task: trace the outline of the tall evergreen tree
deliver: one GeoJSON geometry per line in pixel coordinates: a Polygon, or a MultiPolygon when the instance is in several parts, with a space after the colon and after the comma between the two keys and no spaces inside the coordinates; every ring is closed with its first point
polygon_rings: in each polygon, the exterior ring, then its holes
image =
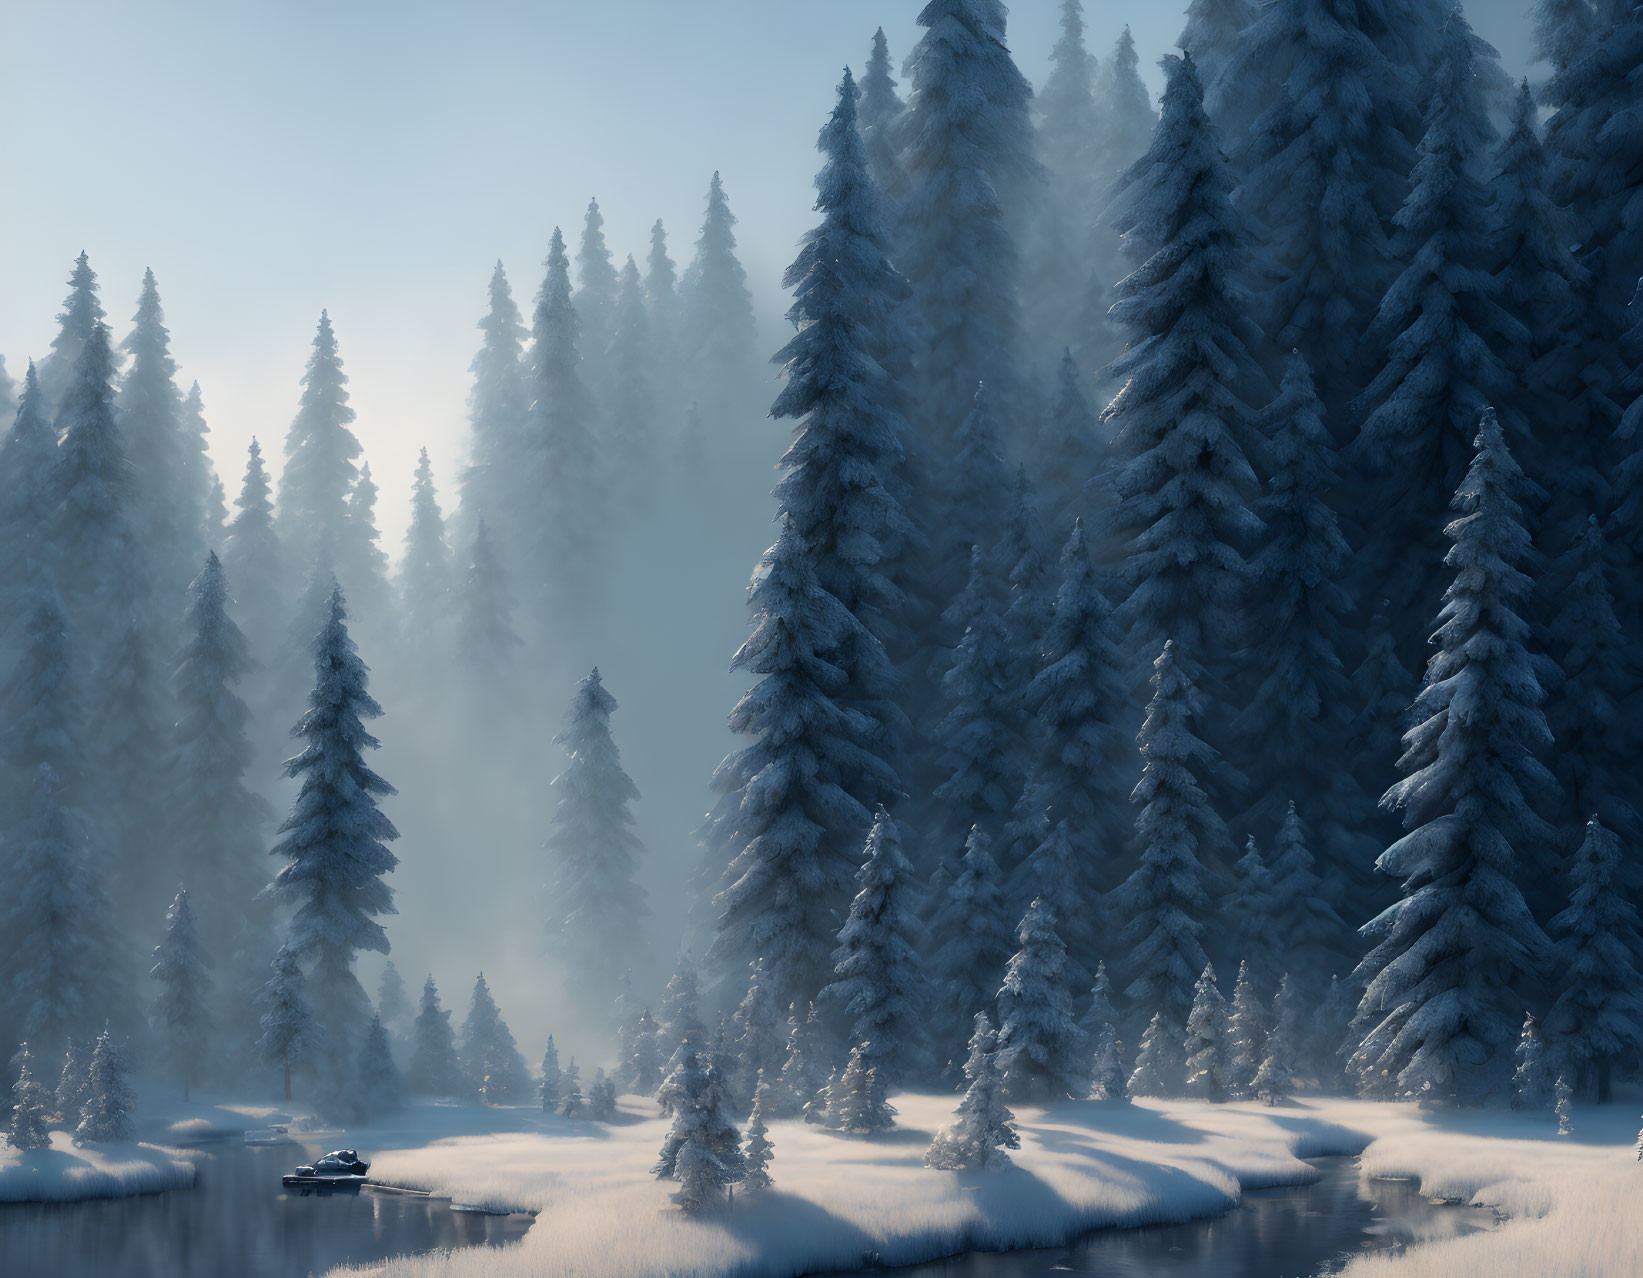
{"type": "Polygon", "coordinates": [[[962,1032],[971,1009],[985,1007],[997,989],[998,978],[1016,945],[1008,925],[1001,872],[991,853],[991,841],[980,826],[974,826],[968,836],[959,869],[943,899],[935,904],[931,929],[935,946],[930,964],[934,988],[931,1009],[935,1023],[944,1030],[938,1055],[955,1054],[963,1041],[962,1032]]]}
{"type": "Polygon", "coordinates": [[[402,600],[402,619],[407,645],[425,661],[439,653],[439,636],[450,609],[452,592],[450,554],[444,517],[439,507],[428,451],[421,449],[413,483],[410,524],[404,540],[405,550],[398,577],[402,600]]]}
{"type": "Polygon", "coordinates": [[[985,1011],[976,1013],[965,1070],[969,1085],[952,1121],[938,1132],[924,1158],[925,1165],[936,1169],[960,1171],[975,1168],[997,1168],[1012,1165],[1006,1150],[1019,1148],[1019,1136],[1014,1126],[1014,1115],[1004,1103],[1004,1080],[998,1061],[997,1036],[985,1011]]]}
{"type": "Polygon", "coordinates": [[[1242,819],[1251,828],[1269,829],[1280,821],[1291,800],[1301,795],[1326,821],[1321,830],[1327,901],[1341,912],[1372,896],[1373,805],[1344,760],[1353,704],[1341,652],[1346,641],[1342,621],[1353,605],[1342,585],[1350,552],[1331,501],[1340,481],[1335,448],[1305,358],[1297,352],[1289,357],[1279,394],[1263,414],[1265,450],[1272,474],[1254,511],[1265,527],[1264,542],[1249,564],[1258,592],[1254,605],[1260,642],[1250,648],[1248,676],[1254,690],[1231,726],[1240,755],[1250,761],[1251,802],[1242,819]]]}
{"type": "Polygon", "coordinates": [[[1311,849],[1311,832],[1292,801],[1277,832],[1270,868],[1273,890],[1270,906],[1272,930],[1278,942],[1278,961],[1291,972],[1311,974],[1300,979],[1311,987],[1341,958],[1350,931],[1342,918],[1362,916],[1363,908],[1345,900],[1337,910],[1323,889],[1311,849]]]}
{"type": "Polygon", "coordinates": [[[412,1049],[406,1083],[412,1091],[423,1095],[455,1096],[464,1091],[461,1068],[455,1045],[455,1035],[450,1022],[451,1013],[441,1007],[437,988],[431,973],[425,981],[412,1031],[412,1049]]]}
{"type": "Polygon", "coordinates": [[[190,1085],[199,1078],[213,1029],[209,1009],[212,959],[202,944],[186,890],[179,890],[167,914],[167,926],[163,939],[153,952],[154,963],[148,974],[160,985],[160,992],[150,1009],[150,1020],[162,1054],[176,1077],[182,1080],[184,1100],[188,1099],[190,1085]]]}
{"type": "Polygon", "coordinates": [[[33,1076],[32,1059],[27,1042],[21,1045],[18,1053],[19,1071],[11,1090],[11,1105],[5,1134],[7,1143],[14,1150],[25,1153],[34,1150],[48,1148],[50,1144],[50,1129],[51,1097],[44,1086],[33,1076]]]}
{"type": "MultiPolygon", "coordinates": [[[[896,675],[885,649],[905,650],[904,595],[898,582],[900,553],[910,527],[901,503],[901,393],[891,374],[901,321],[897,309],[908,288],[891,264],[879,193],[870,175],[857,123],[857,89],[847,69],[835,106],[816,144],[827,160],[815,180],[822,222],[805,236],[782,281],[795,292],[788,315],[798,332],[774,357],[787,374],[769,415],[796,423],[775,497],[807,549],[819,583],[861,622],[832,657],[848,678],[836,699],[874,719],[885,756],[893,755],[905,735],[896,675]]],[[[868,786],[864,777],[846,782],[864,807],[891,801],[900,786],[868,786]]]]}
{"type": "Polygon", "coordinates": [[[615,484],[629,495],[647,496],[655,490],[654,462],[657,439],[656,385],[658,377],[666,371],[657,367],[659,351],[638,268],[630,254],[621,271],[608,355],[611,381],[606,408],[606,422],[615,484]]]}
{"type": "Polygon", "coordinates": [[[489,308],[477,325],[484,338],[469,367],[473,380],[468,402],[472,441],[469,467],[462,475],[461,504],[463,523],[470,532],[482,518],[511,538],[521,537],[531,504],[529,491],[518,467],[526,448],[526,419],[530,398],[525,379],[524,344],[527,334],[502,263],[497,261],[489,285],[489,308]]]}
{"type": "Polygon", "coordinates": [[[1226,1065],[1226,1085],[1231,1099],[1246,1099],[1255,1094],[1254,1080],[1265,1058],[1268,1033],[1266,1009],[1256,993],[1247,961],[1240,963],[1236,980],[1231,1012],[1228,1018],[1225,1059],[1226,1065]]]}
{"type": "Polygon", "coordinates": [[[1141,779],[1131,797],[1138,810],[1135,826],[1140,865],[1117,891],[1115,907],[1131,920],[1121,937],[1133,976],[1124,992],[1136,1008],[1162,1010],[1176,1027],[1185,1022],[1197,976],[1208,961],[1200,939],[1209,903],[1209,867],[1223,857],[1228,837],[1197,776],[1215,762],[1215,753],[1193,733],[1201,699],[1194,684],[1196,666],[1171,640],[1154,664],[1153,695],[1138,739],[1143,761],[1141,779]]]}
{"type": "Polygon", "coordinates": [[[1252,957],[1264,970],[1277,962],[1281,950],[1280,923],[1275,914],[1277,896],[1275,874],[1264,859],[1254,835],[1247,836],[1244,855],[1234,864],[1231,885],[1218,904],[1226,941],[1224,952],[1247,959],[1252,957]]]}
{"type": "Polygon", "coordinates": [[[536,620],[560,636],[576,633],[575,619],[585,616],[597,593],[600,524],[603,508],[604,464],[599,454],[594,403],[581,376],[579,346],[581,323],[571,299],[569,263],[562,234],[555,228],[533,319],[533,341],[528,379],[530,399],[527,449],[519,461],[532,505],[517,551],[536,620]]]}
{"type": "Polygon", "coordinates": [[[85,791],[85,804],[111,854],[112,890],[153,918],[164,906],[166,884],[176,882],[175,849],[166,845],[163,795],[170,787],[165,748],[172,711],[164,694],[164,677],[153,637],[157,627],[147,626],[135,610],[122,610],[114,617],[113,643],[105,642],[100,659],[93,665],[90,703],[95,711],[90,735],[93,786],[85,791]]]}
{"type": "Polygon", "coordinates": [[[210,478],[200,446],[185,436],[182,397],[175,383],[176,366],[169,349],[169,337],[153,272],[146,270],[133,328],[122,347],[131,359],[116,400],[120,428],[131,465],[133,490],[132,525],[152,564],[156,588],[179,592],[192,577],[205,545],[205,514],[210,478]]]}
{"type": "Polygon", "coordinates": [[[1261,1062],[1250,1084],[1251,1091],[1266,1104],[1273,1104],[1289,1096],[1294,1089],[1299,1060],[1302,1013],[1300,999],[1287,972],[1281,979],[1273,1007],[1271,1032],[1267,1036],[1261,1062]]]}
{"type": "Polygon", "coordinates": [[[1180,1024],[1170,1020],[1161,1008],[1154,1012],[1141,1038],[1135,1068],[1128,1082],[1128,1091],[1132,1096],[1171,1097],[1180,1095],[1183,1087],[1185,1066],[1181,1043],[1180,1024]]]}
{"type": "Polygon", "coordinates": [[[74,1134],[74,1142],[79,1145],[128,1141],[132,1136],[132,1111],[135,1105],[135,1095],[128,1081],[128,1067],[124,1054],[116,1044],[110,1030],[106,1026],[96,1040],[89,1069],[87,1093],[80,1122],[74,1134]]]}
{"type": "Polygon", "coordinates": [[[651,229],[644,281],[644,294],[649,311],[659,384],[672,384],[669,379],[676,377],[681,343],[677,267],[669,254],[664,224],[659,218],[651,229]]]}
{"type": "Polygon", "coordinates": [[[172,680],[177,699],[169,771],[172,788],[166,804],[173,861],[186,882],[194,884],[194,898],[203,908],[202,928],[208,953],[230,955],[242,922],[263,916],[252,900],[267,880],[262,867],[265,828],[272,814],[265,801],[247,788],[243,780],[255,757],[248,735],[251,714],[234,689],[253,668],[246,639],[229,614],[227,585],[220,561],[213,551],[190,587],[185,626],[189,638],[178,656],[172,680]]]}
{"type": "Polygon", "coordinates": [[[281,945],[272,963],[273,975],[264,986],[258,998],[261,1032],[257,1044],[258,1051],[268,1063],[280,1066],[285,1099],[292,1099],[292,1074],[299,1069],[312,1069],[320,1063],[320,1052],[326,1041],[326,1030],[316,1021],[299,959],[289,945],[281,945]]]}
{"type": "Polygon", "coordinates": [[[1097,419],[1084,392],[1079,364],[1070,348],[1064,348],[1057,372],[1056,389],[1047,414],[1039,428],[1036,458],[1040,490],[1047,496],[1054,526],[1061,527],[1088,516],[1091,506],[1086,496],[1086,485],[1104,465],[1105,445],[1097,419]]]}
{"type": "MultiPolygon", "coordinates": [[[[8,430],[0,439],[0,612],[12,619],[25,615],[28,600],[45,585],[47,573],[55,583],[56,550],[52,536],[55,517],[57,437],[46,413],[35,364],[29,363],[20,402],[8,430]]],[[[13,642],[9,626],[0,626],[0,642],[13,642]]]]}
{"type": "Polygon", "coordinates": [[[762,962],[755,960],[750,966],[750,977],[747,991],[732,1018],[739,1069],[740,1091],[757,1101],[762,1079],[767,1076],[773,1080],[777,1077],[786,1054],[787,1036],[780,1008],[764,975],[762,962]]]}
{"type": "Polygon", "coordinates": [[[1151,96],[1139,73],[1139,58],[1130,29],[1126,24],[1110,57],[1099,65],[1095,88],[1100,125],[1094,160],[1101,190],[1092,235],[1093,276],[1090,282],[1091,367],[1098,367],[1122,350],[1123,340],[1106,317],[1115,299],[1114,285],[1130,271],[1123,259],[1120,237],[1113,225],[1114,211],[1111,204],[1116,184],[1149,147],[1158,119],[1151,96]]]}
{"type": "Polygon", "coordinates": [[[725,1078],[693,1039],[661,1088],[659,1099],[674,1120],[652,1172],[660,1178],[678,1180],[679,1188],[672,1198],[687,1213],[701,1210],[742,1177],[744,1166],[740,1135],[725,1112],[726,1099],[725,1078]]]}
{"type": "Polygon", "coordinates": [[[288,607],[285,598],[290,585],[286,562],[275,525],[270,483],[258,441],[253,437],[248,448],[248,458],[241,489],[234,503],[238,510],[228,524],[221,557],[228,577],[235,582],[239,603],[253,650],[265,659],[272,658],[288,607]]]}
{"type": "Polygon", "coordinates": [[[1226,1000],[1219,990],[1213,966],[1206,964],[1195,985],[1192,1005],[1187,1017],[1184,1049],[1186,1058],[1185,1094],[1196,1099],[1222,1100],[1227,1098],[1229,1080],[1227,1043],[1228,1013],[1226,1000]]]}
{"type": "Polygon", "coordinates": [[[1558,1055],[1558,1068],[1590,1097],[1600,1102],[1610,1100],[1611,1080],[1616,1065],[1636,1060],[1643,1049],[1643,930],[1623,882],[1623,855],[1619,839],[1594,816],[1587,826],[1586,837],[1568,870],[1572,886],[1568,907],[1550,920],[1549,931],[1558,944],[1560,994],[1544,1023],[1558,1055]]]}
{"type": "MultiPolygon", "coordinates": [[[[1486,406],[1514,401],[1513,380],[1497,354],[1503,341],[1521,337],[1519,326],[1502,308],[1499,283],[1492,274],[1494,212],[1482,169],[1495,141],[1474,64],[1470,29],[1457,8],[1444,28],[1443,51],[1407,199],[1396,218],[1395,253],[1408,264],[1389,288],[1366,335],[1366,344],[1388,351],[1386,360],[1364,392],[1362,406],[1368,410],[1353,446],[1356,459],[1377,478],[1365,508],[1375,511],[1361,551],[1376,594],[1391,601],[1393,616],[1424,617],[1440,593],[1438,542],[1450,496],[1466,473],[1475,423],[1486,406]]],[[[1520,418],[1509,412],[1504,420],[1514,452],[1531,456],[1520,418]]],[[[1401,632],[1400,646],[1407,655],[1421,652],[1426,635],[1419,622],[1401,632]]]]}
{"type": "Polygon", "coordinates": [[[1524,899],[1521,883],[1550,871],[1553,833],[1532,805],[1554,782],[1535,754],[1551,743],[1541,705],[1540,665],[1526,649],[1527,625],[1518,613],[1531,588],[1522,568],[1532,553],[1519,499],[1526,485],[1492,411],[1476,433],[1476,457],[1456,496],[1447,563],[1456,575],[1446,595],[1432,658],[1405,737],[1404,778],[1383,801],[1402,813],[1408,833],[1381,856],[1378,868],[1403,880],[1401,899],[1365,927],[1375,944],[1355,974],[1364,988],[1355,1025],[1362,1038],[1352,1068],[1372,1092],[1419,1096],[1435,1102],[1475,1102],[1503,1090],[1523,994],[1548,946],[1524,899]]]}
{"type": "Polygon", "coordinates": [[[379,984],[375,1006],[385,1025],[392,1030],[396,1030],[406,1022],[410,1010],[405,990],[405,983],[392,960],[387,960],[379,984]]]}
{"type": "Polygon", "coordinates": [[[1057,931],[1053,909],[1042,899],[1033,900],[1016,933],[1020,945],[1007,964],[997,1000],[999,1018],[998,1063],[1003,1072],[1005,1090],[1012,1100],[1082,1099],[1088,1092],[1089,1042],[1072,1015],[1065,975],[1066,949],[1057,931]]]}
{"type": "Polygon", "coordinates": [[[303,378],[299,409],[286,436],[279,494],[279,534],[294,571],[305,578],[316,569],[329,570],[338,567],[337,559],[349,542],[349,495],[356,483],[361,447],[350,426],[357,416],[351,407],[334,330],[327,312],[322,311],[303,378]]]}
{"type": "Polygon", "coordinates": [[[892,74],[892,60],[882,26],[875,30],[871,51],[862,77],[859,110],[861,132],[873,181],[893,208],[902,184],[900,165],[895,134],[897,122],[904,105],[896,91],[898,85],[892,74]]]}
{"type": "Polygon", "coordinates": [[[1006,10],[1002,0],[930,0],[917,16],[924,33],[905,62],[912,91],[896,126],[905,176],[897,238],[900,265],[913,286],[912,323],[922,357],[917,378],[917,426],[923,450],[934,458],[951,454],[955,430],[968,414],[976,383],[986,382],[1009,413],[1021,408],[1016,365],[1019,330],[1020,235],[1041,177],[1032,145],[1031,87],[1014,63],[1005,41],[1006,10]]]}
{"type": "Polygon", "coordinates": [[[509,685],[508,674],[514,669],[521,640],[514,627],[512,594],[486,521],[482,519],[475,526],[473,539],[467,550],[458,593],[458,645],[467,656],[461,666],[487,705],[498,705],[509,685]]]}
{"type": "Polygon", "coordinates": [[[52,341],[49,353],[40,363],[39,374],[44,410],[48,417],[54,416],[73,382],[83,349],[106,316],[98,295],[97,275],[89,265],[88,255],[83,251],[77,258],[68,282],[70,290],[57,317],[59,329],[52,341]]]}
{"type": "Polygon", "coordinates": [[[518,1050],[515,1038],[501,1016],[482,973],[476,979],[469,1012],[463,1024],[460,1060],[468,1090],[488,1103],[513,1103],[523,1100],[529,1088],[524,1061],[518,1050]]]}
{"type": "Polygon", "coordinates": [[[369,1002],[352,969],[359,949],[388,953],[388,940],[376,917],[394,912],[392,891],[382,879],[398,862],[387,846],[399,833],[378,807],[378,800],[397,791],[365,764],[364,751],[380,745],[363,725],[383,712],[367,690],[367,670],[348,631],[342,588],[333,584],[324,625],[313,643],[315,681],[307,710],[292,732],[306,740],[306,749],[285,763],[285,775],[301,781],[301,789],[271,853],[286,860],[272,883],[277,898],[292,910],[289,946],[302,961],[311,962],[318,1008],[337,1060],[345,1059],[367,1017],[369,1002]]]}
{"type": "Polygon", "coordinates": [[[1264,398],[1264,378],[1247,348],[1259,336],[1247,319],[1247,301],[1237,277],[1244,255],[1242,230],[1230,200],[1231,181],[1216,133],[1205,112],[1196,68],[1190,57],[1165,59],[1167,85],[1153,147],[1124,177],[1119,197],[1126,210],[1116,223],[1136,270],[1121,282],[1113,315],[1130,336],[1130,345],[1112,368],[1123,387],[1103,415],[1116,428],[1113,527],[1125,544],[1118,617],[1137,652],[1153,652],[1168,638],[1220,668],[1236,642],[1248,575],[1241,548],[1259,526],[1248,506],[1257,482],[1246,453],[1255,425],[1251,403],[1264,398]]]}
{"type": "Polygon", "coordinates": [[[608,352],[614,329],[619,287],[618,276],[604,233],[604,219],[595,197],[588,202],[576,258],[577,286],[574,296],[575,307],[582,324],[583,342],[591,381],[596,392],[602,395],[609,390],[608,352]]]}
{"type": "Polygon", "coordinates": [[[755,322],[745,271],[736,255],[735,218],[731,211],[718,171],[711,178],[704,221],[695,246],[695,255],[681,285],[680,351],[691,392],[716,420],[735,404],[733,388],[745,384],[754,367],[755,322]]]}
{"type": "Polygon", "coordinates": [[[555,866],[550,941],[580,973],[582,983],[613,995],[607,949],[613,936],[636,937],[648,908],[635,876],[642,845],[634,833],[630,805],[640,794],[623,769],[609,723],[617,705],[596,668],[578,684],[563,731],[553,739],[570,757],[566,768],[552,783],[557,800],[547,844],[555,866]]]}
{"type": "Polygon", "coordinates": [[[388,558],[381,546],[376,510],[380,489],[373,479],[369,463],[362,460],[353,486],[348,495],[343,526],[345,537],[330,565],[323,565],[334,571],[340,581],[347,581],[357,625],[375,637],[388,638],[393,632],[393,602],[388,577],[388,558]]]}
{"type": "Polygon", "coordinates": [[[1176,44],[1193,57],[1199,68],[1205,92],[1206,105],[1213,116],[1217,114],[1222,80],[1237,54],[1240,38],[1259,14],[1258,0],[1190,0],[1185,28],[1176,44]]]}
{"type": "Polygon", "coordinates": [[[846,1041],[858,1045],[867,1068],[876,1069],[881,1086],[892,1087],[911,1077],[920,1056],[924,1006],[923,975],[917,959],[917,926],[913,898],[912,867],[902,853],[898,826],[881,805],[867,838],[861,866],[854,877],[858,888],[832,954],[834,979],[821,993],[820,1003],[835,1005],[850,1023],[846,1041]]]}
{"type": "Polygon", "coordinates": [[[892,775],[870,745],[870,728],[863,715],[835,700],[847,676],[827,654],[838,652],[860,623],[820,584],[799,533],[785,520],[782,533],[757,572],[749,600],[755,615],[755,630],[733,659],[732,668],[760,675],[760,682],[740,700],[729,716],[732,731],[755,738],[719,765],[712,782],[720,797],[703,832],[708,846],[726,866],[715,905],[718,915],[713,953],[723,966],[737,966],[754,956],[763,956],[779,1001],[809,1000],[825,981],[839,911],[845,910],[855,844],[869,825],[869,810],[852,794],[852,782],[890,788],[892,775]]]}

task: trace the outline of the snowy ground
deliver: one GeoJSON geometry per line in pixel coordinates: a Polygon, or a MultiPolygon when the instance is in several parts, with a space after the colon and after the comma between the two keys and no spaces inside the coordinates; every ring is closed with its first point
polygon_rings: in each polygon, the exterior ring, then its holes
{"type": "Polygon", "coordinates": [[[66,1132],[53,1132],[49,1149],[20,1152],[0,1143],[0,1203],[23,1202],[58,1202],[146,1193],[191,1186],[195,1177],[195,1166],[187,1151],[131,1141],[76,1149],[66,1132]]]}
{"type": "Polygon", "coordinates": [[[1303,1181],[1313,1174],[1303,1157],[1363,1151],[1366,1174],[1419,1177],[1427,1194],[1494,1206],[1518,1218],[1496,1231],[1414,1247],[1399,1255],[1359,1261],[1351,1278],[1532,1274],[1635,1275],[1643,1268],[1643,1174],[1628,1148],[1637,1121],[1629,1106],[1577,1112],[1579,1137],[1559,1141],[1548,1119],[1430,1117],[1409,1106],[1315,1100],[1278,1108],[1157,1101],[1134,1106],[1072,1105],[1019,1111],[1022,1145],[1015,1170],[991,1175],[932,1173],[920,1164],[930,1133],[951,1114],[952,1097],[902,1096],[900,1131],[876,1141],[852,1140],[790,1122],[773,1125],[775,1192],[692,1221],[678,1214],[648,1170],[666,1126],[643,1101],[627,1097],[620,1126],[554,1122],[515,1111],[518,1128],[505,1131],[508,1111],[494,1111],[497,1130],[483,1136],[449,1136],[417,1149],[378,1142],[372,1178],[435,1191],[463,1203],[542,1213],[517,1250],[406,1258],[349,1273],[421,1278],[491,1275],[775,1275],[920,1261],[963,1251],[1061,1243],[1091,1228],[1179,1220],[1225,1211],[1237,1203],[1242,1189],[1303,1181]]]}

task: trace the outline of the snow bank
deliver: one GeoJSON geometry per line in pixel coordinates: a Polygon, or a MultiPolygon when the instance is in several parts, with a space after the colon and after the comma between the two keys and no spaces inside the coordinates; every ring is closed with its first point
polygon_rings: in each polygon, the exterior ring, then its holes
{"type": "Polygon", "coordinates": [[[50,1148],[21,1152],[0,1143],[0,1202],[65,1202],[91,1198],[127,1196],[191,1186],[195,1178],[195,1165],[186,1151],[143,1143],[125,1142],[76,1149],[67,1132],[52,1132],[50,1148]]]}
{"type": "Polygon", "coordinates": [[[692,1219],[671,1208],[666,1185],[648,1174],[667,1126],[647,1100],[623,1098],[624,1125],[534,1122],[530,1129],[441,1138],[421,1148],[377,1146],[371,1177],[484,1206],[539,1211],[540,1216],[517,1249],[398,1258],[379,1265],[334,1272],[424,1278],[482,1275],[693,1276],[794,1274],[872,1264],[907,1264],[982,1247],[993,1249],[1058,1244],[1092,1228],[1176,1221],[1223,1212],[1238,1203],[1243,1188],[1307,1181],[1317,1173],[1302,1157],[1359,1152],[1373,1133],[1330,1107],[1301,1105],[1278,1108],[1148,1101],[1132,1106],[1091,1103],[1017,1109],[1022,1146],[1013,1169],[992,1173],[937,1173],[921,1165],[933,1131],[952,1115],[954,1096],[897,1096],[898,1129],[877,1140],[854,1140],[791,1121],[772,1124],[774,1191],[692,1219]]]}
{"type": "Polygon", "coordinates": [[[1532,1274],[1539,1278],[1622,1278],[1643,1272],[1643,1172],[1631,1148],[1636,1107],[1611,1106],[1575,1109],[1575,1138],[1557,1138],[1548,1118],[1462,1116],[1428,1124],[1416,1121],[1383,1134],[1365,1150],[1361,1164],[1365,1175],[1415,1178],[1426,1195],[1490,1207],[1512,1218],[1497,1230],[1422,1243],[1399,1254],[1360,1257],[1343,1271],[1342,1278],[1494,1278],[1504,1274],[1532,1274]]]}

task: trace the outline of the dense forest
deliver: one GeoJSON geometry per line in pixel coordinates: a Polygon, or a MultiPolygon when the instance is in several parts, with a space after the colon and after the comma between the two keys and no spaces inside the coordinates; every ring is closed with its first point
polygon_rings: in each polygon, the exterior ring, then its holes
{"type": "MultiPolygon", "coordinates": [[[[1195,0],[1154,104],[1130,33],[1093,53],[1080,0],[1063,0],[1051,74],[1035,92],[1011,58],[1000,0],[932,0],[899,67],[880,31],[819,131],[815,221],[785,275],[792,332],[768,375],[721,175],[683,268],[664,228],[618,265],[595,200],[568,241],[556,228],[528,313],[498,262],[471,362],[470,454],[441,478],[423,449],[400,554],[381,546],[378,489],[353,428],[341,334],[321,311],[290,431],[219,477],[200,385],[182,386],[153,273],[118,341],[88,255],[78,257],[51,347],[0,383],[0,1036],[28,1087],[62,1067],[61,1110],[118,1087],[117,1056],[186,1086],[277,1089],[358,1116],[414,1093],[606,1108],[618,1087],[685,1109],[704,1088],[857,1131],[891,1122],[891,1091],[967,1087],[978,1140],[1009,1099],[1279,1096],[1307,1088],[1454,1105],[1607,1093],[1643,1060],[1643,827],[1638,819],[1643,605],[1643,13],[1629,0],[1541,0],[1538,82],[1516,84],[1448,0],[1195,0]],[[679,631],[726,600],[723,499],[776,466],[773,543],[753,571],[728,758],[692,760],[706,818],[643,846],[607,653],[632,654],[684,689],[703,680],[679,631]],[[577,1009],[576,1041],[605,1062],[587,1089],[551,1037],[536,1079],[481,973],[458,1032],[430,974],[415,1006],[392,963],[368,994],[358,960],[391,953],[399,828],[467,900],[524,899],[539,933],[521,958],[577,1009]],[[484,843],[542,848],[529,884],[486,874],[484,843]],[[655,860],[689,892],[646,892],[655,860]]],[[[476,936],[463,987],[500,947],[476,936]]]]}

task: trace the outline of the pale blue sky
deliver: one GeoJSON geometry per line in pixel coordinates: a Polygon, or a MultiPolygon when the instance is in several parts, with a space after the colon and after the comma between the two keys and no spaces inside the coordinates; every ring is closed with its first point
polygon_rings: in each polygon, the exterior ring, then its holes
{"type": "MultiPolygon", "coordinates": [[[[15,375],[48,345],[72,257],[88,249],[117,335],[126,330],[144,267],[156,270],[184,377],[201,379],[224,481],[233,493],[252,432],[276,461],[318,309],[330,307],[352,380],[359,430],[383,492],[384,539],[396,550],[415,450],[426,443],[447,490],[460,452],[467,374],[491,263],[500,255],[527,309],[553,224],[574,238],[589,195],[600,197],[612,250],[642,257],[651,221],[664,217],[680,266],[689,258],[709,173],[721,169],[740,225],[743,259],[765,318],[780,314],[779,274],[810,215],[813,140],[844,64],[860,69],[874,27],[883,24],[898,62],[916,37],[914,0],[607,0],[455,3],[280,0],[2,0],[7,60],[0,91],[8,154],[0,212],[0,347],[15,375]]],[[[1086,0],[1092,46],[1104,53],[1128,20],[1148,70],[1179,32],[1185,0],[1086,0]]],[[[1016,0],[1010,41],[1026,74],[1040,81],[1055,34],[1056,0],[1016,0]]],[[[1472,19],[1522,70],[1521,0],[1471,0],[1472,19]]]]}

